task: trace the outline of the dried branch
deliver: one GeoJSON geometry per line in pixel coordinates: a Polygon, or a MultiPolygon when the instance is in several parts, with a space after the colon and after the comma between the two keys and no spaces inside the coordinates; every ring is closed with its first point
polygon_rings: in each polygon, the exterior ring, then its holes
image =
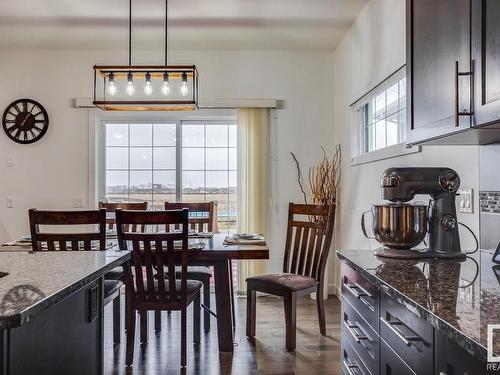
{"type": "Polygon", "coordinates": [[[307,197],[307,195],[304,189],[302,181],[302,175],[301,171],[300,164],[295,155],[292,151],[291,154],[296,164],[297,172],[297,181],[299,185],[301,191],[304,197],[304,200],[306,204],[308,204],[307,197]]]}

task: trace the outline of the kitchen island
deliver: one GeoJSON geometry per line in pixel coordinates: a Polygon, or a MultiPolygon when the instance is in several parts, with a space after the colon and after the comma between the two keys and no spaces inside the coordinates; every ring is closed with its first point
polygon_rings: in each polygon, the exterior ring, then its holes
{"type": "Polygon", "coordinates": [[[485,252],[469,257],[464,261],[444,260],[402,260],[376,257],[370,250],[341,250],[336,253],[342,264],[341,286],[342,290],[342,367],[347,375],[357,369],[357,373],[374,374],[436,374],[443,375],[500,373],[500,363],[488,362],[488,327],[493,330],[489,353],[500,356],[500,327],[491,327],[500,324],[500,266],[491,262],[492,254],[485,252]]]}
{"type": "Polygon", "coordinates": [[[106,273],[130,259],[130,253],[110,251],[50,252],[0,252],[0,375],[61,374],[103,374],[103,280],[106,273]]]}

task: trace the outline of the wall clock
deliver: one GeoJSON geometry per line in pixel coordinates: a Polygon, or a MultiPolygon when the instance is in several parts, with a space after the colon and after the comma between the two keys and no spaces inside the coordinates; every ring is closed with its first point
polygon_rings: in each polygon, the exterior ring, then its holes
{"type": "Polygon", "coordinates": [[[46,111],[41,104],[33,100],[27,99],[19,99],[10,104],[3,113],[2,122],[3,128],[8,137],[14,141],[21,144],[28,144],[33,143],[41,139],[45,134],[49,125],[49,119],[46,111]]]}

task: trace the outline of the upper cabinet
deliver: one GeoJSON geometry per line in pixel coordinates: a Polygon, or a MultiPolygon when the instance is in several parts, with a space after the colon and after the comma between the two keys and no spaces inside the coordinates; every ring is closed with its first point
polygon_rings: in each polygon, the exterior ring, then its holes
{"type": "Polygon", "coordinates": [[[410,101],[408,108],[408,144],[485,144],[500,141],[500,23],[496,22],[500,16],[500,0],[407,0],[407,54],[408,94],[410,101]]]}

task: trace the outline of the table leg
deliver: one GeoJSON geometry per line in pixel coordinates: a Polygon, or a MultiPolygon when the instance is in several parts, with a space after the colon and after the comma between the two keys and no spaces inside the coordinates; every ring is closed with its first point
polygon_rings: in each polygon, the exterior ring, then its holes
{"type": "Polygon", "coordinates": [[[230,300],[231,297],[230,292],[230,284],[228,268],[228,261],[219,261],[214,264],[215,282],[216,309],[217,317],[218,341],[219,347],[219,351],[224,352],[233,352],[233,341],[232,312],[230,300]]]}

